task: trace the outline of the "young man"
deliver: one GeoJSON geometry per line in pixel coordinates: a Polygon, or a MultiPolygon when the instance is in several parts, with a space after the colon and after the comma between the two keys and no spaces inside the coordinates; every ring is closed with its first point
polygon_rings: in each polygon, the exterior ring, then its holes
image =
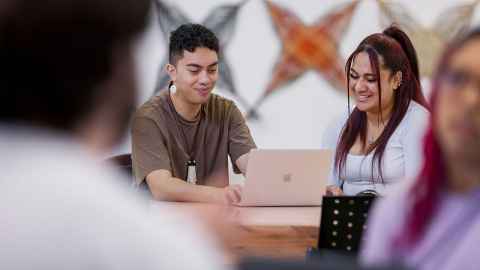
{"type": "Polygon", "coordinates": [[[98,160],[117,143],[126,129],[135,95],[132,49],[133,41],[144,29],[150,4],[148,0],[104,0],[54,0],[42,1],[20,0],[3,0],[0,4],[0,87],[0,168],[0,269],[211,269],[224,269],[221,258],[193,220],[179,224],[168,220],[163,214],[160,222],[153,221],[151,216],[145,214],[122,183],[128,182],[110,169],[102,167],[98,160]]]}
{"type": "Polygon", "coordinates": [[[239,202],[241,197],[241,188],[237,185],[228,186],[228,154],[232,160],[235,172],[245,174],[248,158],[248,152],[256,147],[249,130],[241,113],[232,101],[211,93],[218,78],[218,58],[219,46],[217,38],[209,29],[197,24],[184,24],[171,33],[169,49],[169,63],[165,67],[171,79],[170,87],[144,104],[137,112],[134,118],[132,133],[132,157],[134,171],[137,183],[146,181],[154,198],[159,200],[231,203],[239,202]]]}

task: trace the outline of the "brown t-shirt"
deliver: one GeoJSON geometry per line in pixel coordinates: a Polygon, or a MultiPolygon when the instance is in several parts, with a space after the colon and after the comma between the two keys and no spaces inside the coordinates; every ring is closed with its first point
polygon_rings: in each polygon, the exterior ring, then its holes
{"type": "Polygon", "coordinates": [[[156,170],[163,169],[170,171],[172,176],[186,180],[186,163],[190,157],[184,138],[188,139],[188,145],[193,145],[195,159],[197,163],[196,172],[197,184],[220,187],[228,186],[228,154],[231,159],[236,173],[240,173],[234,162],[241,156],[256,147],[249,130],[241,113],[233,102],[217,95],[212,94],[195,121],[188,121],[180,116],[169,102],[169,91],[163,91],[158,95],[152,98],[140,107],[135,114],[132,129],[132,158],[134,175],[138,184],[144,181],[147,175],[156,170]],[[198,133],[193,143],[195,132],[198,127],[198,133]]]}

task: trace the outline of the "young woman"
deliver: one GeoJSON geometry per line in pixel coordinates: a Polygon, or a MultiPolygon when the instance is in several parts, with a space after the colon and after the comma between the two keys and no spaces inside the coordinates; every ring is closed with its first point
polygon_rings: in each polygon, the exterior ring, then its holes
{"type": "Polygon", "coordinates": [[[413,177],[418,170],[421,154],[418,149],[428,116],[427,104],[420,87],[417,59],[415,50],[407,35],[397,27],[392,26],[380,33],[373,34],[365,38],[347,60],[346,66],[348,94],[348,108],[350,108],[350,93],[357,104],[345,122],[345,118],[335,121],[324,137],[323,145],[327,148],[335,148],[335,156],[329,179],[328,193],[335,195],[354,195],[369,190],[383,194],[387,185],[407,177],[413,177]]]}
{"type": "Polygon", "coordinates": [[[416,181],[387,198],[374,208],[361,257],[366,264],[380,264],[394,261],[401,262],[415,269],[477,269],[480,264],[477,247],[480,240],[480,87],[480,28],[451,45],[442,59],[433,83],[432,106],[432,116],[424,145],[425,163],[416,181]]]}

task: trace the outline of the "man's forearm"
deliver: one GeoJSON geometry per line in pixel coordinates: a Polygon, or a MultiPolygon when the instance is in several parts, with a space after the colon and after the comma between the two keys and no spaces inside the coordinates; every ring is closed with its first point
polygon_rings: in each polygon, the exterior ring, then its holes
{"type": "Polygon", "coordinates": [[[219,203],[223,202],[223,192],[221,188],[190,184],[178,178],[172,177],[163,177],[160,175],[156,175],[154,173],[147,178],[147,182],[155,200],[170,201],[179,201],[198,202],[219,203]]]}

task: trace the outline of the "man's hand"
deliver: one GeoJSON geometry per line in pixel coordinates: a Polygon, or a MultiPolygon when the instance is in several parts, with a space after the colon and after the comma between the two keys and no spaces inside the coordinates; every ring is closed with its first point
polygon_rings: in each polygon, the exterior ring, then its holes
{"type": "Polygon", "coordinates": [[[223,202],[228,205],[237,204],[241,201],[242,190],[242,186],[240,185],[232,185],[225,187],[223,190],[223,202]]]}

